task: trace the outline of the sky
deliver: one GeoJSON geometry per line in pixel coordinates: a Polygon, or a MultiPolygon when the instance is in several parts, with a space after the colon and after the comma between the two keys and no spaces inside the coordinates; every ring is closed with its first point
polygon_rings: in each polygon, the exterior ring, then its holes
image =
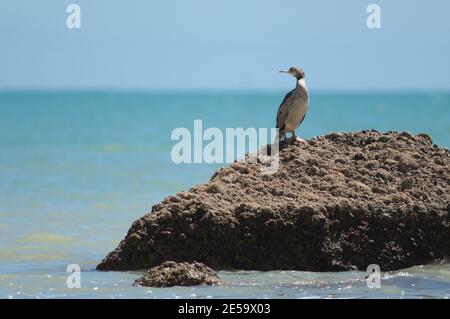
{"type": "Polygon", "coordinates": [[[450,90],[450,1],[446,0],[348,0],[342,1],[326,0],[128,0],[1,0],[0,5],[0,90],[41,89],[201,90],[278,90],[292,83],[288,76],[277,72],[293,65],[302,67],[306,72],[308,87],[318,90],[450,90]],[[70,29],[66,27],[67,5],[77,3],[81,9],[81,29],[70,29]],[[367,6],[373,2],[381,7],[381,29],[367,28],[367,6]]]}

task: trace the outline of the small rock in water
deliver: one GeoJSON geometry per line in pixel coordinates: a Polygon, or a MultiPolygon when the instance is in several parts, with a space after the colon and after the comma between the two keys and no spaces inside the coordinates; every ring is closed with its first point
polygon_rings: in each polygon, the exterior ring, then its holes
{"type": "Polygon", "coordinates": [[[145,275],[135,281],[134,285],[139,286],[164,287],[181,286],[210,285],[219,284],[219,279],[215,271],[202,263],[196,262],[185,262],[177,263],[173,261],[167,261],[161,265],[149,269],[145,275]]]}

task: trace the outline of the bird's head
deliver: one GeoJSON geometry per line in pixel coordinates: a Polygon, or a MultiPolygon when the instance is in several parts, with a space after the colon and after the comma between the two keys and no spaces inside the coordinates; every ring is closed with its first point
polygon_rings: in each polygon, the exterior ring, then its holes
{"type": "Polygon", "coordinates": [[[287,70],[282,70],[279,72],[286,73],[287,73],[293,76],[298,80],[305,78],[305,73],[302,68],[291,67],[287,70]]]}

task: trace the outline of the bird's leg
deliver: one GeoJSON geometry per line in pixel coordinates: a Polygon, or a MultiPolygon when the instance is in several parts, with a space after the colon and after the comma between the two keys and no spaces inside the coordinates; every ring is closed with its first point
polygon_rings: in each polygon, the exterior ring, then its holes
{"type": "Polygon", "coordinates": [[[294,129],[292,132],[292,140],[294,143],[297,139],[298,138],[294,129]]]}
{"type": "Polygon", "coordinates": [[[292,134],[291,136],[287,141],[290,143],[294,143],[297,139],[297,135],[296,137],[295,131],[291,131],[290,133],[292,134]]]}
{"type": "Polygon", "coordinates": [[[290,143],[294,143],[296,141],[296,137],[292,131],[292,136],[286,140],[290,143]]]}

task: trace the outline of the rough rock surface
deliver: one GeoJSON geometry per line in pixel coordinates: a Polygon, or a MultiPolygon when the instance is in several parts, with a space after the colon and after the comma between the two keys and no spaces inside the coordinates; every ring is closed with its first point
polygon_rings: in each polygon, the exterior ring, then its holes
{"type": "Polygon", "coordinates": [[[154,267],[148,270],[145,275],[135,281],[134,285],[144,286],[159,287],[186,286],[219,284],[219,279],[215,271],[203,264],[198,262],[187,263],[187,262],[177,263],[173,261],[166,261],[162,265],[154,267]]]}
{"type": "Polygon", "coordinates": [[[260,175],[260,165],[236,163],[217,171],[209,182],[172,196],[153,206],[152,212],[134,222],[124,240],[96,268],[100,270],[126,270],[149,268],[168,260],[183,261],[201,261],[217,270],[226,268],[264,270],[280,269],[322,271],[365,269],[370,264],[379,264],[382,270],[392,270],[430,262],[450,255],[450,151],[432,144],[431,137],[424,134],[413,136],[407,133],[365,131],[353,133],[334,133],[302,143],[280,147],[280,169],[273,175],[260,175]]]}

